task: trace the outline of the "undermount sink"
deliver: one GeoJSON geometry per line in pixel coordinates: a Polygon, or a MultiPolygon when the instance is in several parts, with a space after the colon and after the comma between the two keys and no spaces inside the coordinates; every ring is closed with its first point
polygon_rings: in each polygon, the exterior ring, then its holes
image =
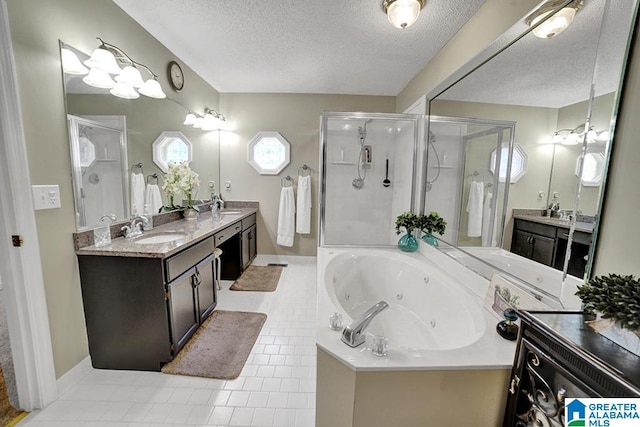
{"type": "Polygon", "coordinates": [[[223,215],[234,215],[241,214],[244,212],[237,210],[222,210],[219,212],[223,215]]]}
{"type": "Polygon", "coordinates": [[[183,233],[165,233],[163,234],[155,234],[141,237],[135,240],[134,239],[134,243],[139,244],[151,244],[166,243],[175,241],[180,240],[186,237],[187,235],[183,233]]]}

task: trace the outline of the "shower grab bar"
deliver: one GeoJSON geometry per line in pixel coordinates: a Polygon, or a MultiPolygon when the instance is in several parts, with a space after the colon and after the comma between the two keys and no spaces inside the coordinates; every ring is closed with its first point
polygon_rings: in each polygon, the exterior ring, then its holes
{"type": "Polygon", "coordinates": [[[307,174],[306,176],[308,176],[311,174],[311,168],[306,164],[304,164],[298,168],[298,175],[300,176],[304,176],[306,175],[303,175],[306,170],[307,174]],[[302,172],[301,170],[302,168],[302,172]]]}
{"type": "Polygon", "coordinates": [[[281,179],[281,186],[284,187],[292,187],[293,185],[293,179],[291,176],[287,175],[281,179]],[[285,185],[287,184],[288,181],[289,183],[289,185],[285,185]]]}

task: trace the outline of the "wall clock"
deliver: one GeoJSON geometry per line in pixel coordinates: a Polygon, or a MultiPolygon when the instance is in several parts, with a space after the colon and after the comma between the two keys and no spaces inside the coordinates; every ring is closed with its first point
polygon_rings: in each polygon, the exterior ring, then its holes
{"type": "Polygon", "coordinates": [[[169,81],[174,90],[179,91],[183,90],[184,84],[184,75],[182,70],[179,64],[175,61],[171,61],[168,65],[168,73],[169,81]]]}

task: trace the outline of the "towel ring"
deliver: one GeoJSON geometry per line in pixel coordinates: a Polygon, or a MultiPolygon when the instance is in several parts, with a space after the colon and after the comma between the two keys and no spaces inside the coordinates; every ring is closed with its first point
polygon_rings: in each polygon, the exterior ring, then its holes
{"type": "Polygon", "coordinates": [[[143,163],[141,162],[138,163],[133,165],[131,165],[131,172],[132,170],[132,173],[135,168],[139,168],[140,169],[140,173],[144,174],[143,169],[143,163]]]}
{"type": "Polygon", "coordinates": [[[311,172],[311,168],[306,164],[304,164],[298,168],[298,175],[301,176],[305,176],[304,173],[306,170],[307,174],[306,176],[310,176],[311,172]],[[302,168],[302,172],[301,170],[302,168]]]}
{"type": "Polygon", "coordinates": [[[157,174],[158,173],[153,173],[155,174],[147,175],[146,179],[146,183],[149,184],[150,179],[154,179],[157,181],[154,183],[159,184],[159,178],[157,174]]]}
{"type": "Polygon", "coordinates": [[[292,187],[293,185],[293,180],[291,176],[287,175],[281,179],[281,186],[284,187],[292,187]],[[288,181],[289,185],[286,185],[288,181]]]}

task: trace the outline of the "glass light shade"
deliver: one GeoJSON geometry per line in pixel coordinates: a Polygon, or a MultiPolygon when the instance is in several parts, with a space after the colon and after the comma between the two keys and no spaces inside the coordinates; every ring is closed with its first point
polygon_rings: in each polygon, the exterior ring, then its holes
{"type": "Polygon", "coordinates": [[[110,90],[110,93],[115,96],[126,99],[135,99],[140,96],[138,92],[132,87],[124,83],[118,82],[113,89],[110,90]]]}
{"type": "Polygon", "coordinates": [[[86,75],[89,71],[80,61],[74,52],[66,48],[61,48],[61,56],[62,62],[63,72],[67,74],[78,75],[86,75]]]}
{"type": "Polygon", "coordinates": [[[139,93],[148,97],[159,99],[163,99],[166,98],[166,94],[162,91],[161,86],[157,80],[153,79],[147,79],[139,90],[139,93]]]}
{"type": "Polygon", "coordinates": [[[606,142],[608,141],[610,136],[610,132],[608,130],[604,130],[606,131],[603,131],[598,135],[597,140],[599,142],[606,142]]]}
{"type": "Polygon", "coordinates": [[[122,70],[120,74],[115,77],[115,81],[131,86],[135,88],[139,88],[143,86],[144,82],[141,75],[140,71],[136,68],[132,66],[125,66],[122,70]]]}
{"type": "Polygon", "coordinates": [[[183,125],[194,125],[196,122],[197,117],[192,113],[190,111],[186,116],[183,125]]]}
{"type": "Polygon", "coordinates": [[[202,121],[201,129],[205,131],[219,130],[220,126],[220,120],[212,114],[211,115],[210,113],[205,115],[202,121]]]}
{"type": "Polygon", "coordinates": [[[586,136],[587,138],[587,142],[589,143],[593,143],[598,141],[598,136],[596,132],[592,129],[588,131],[586,136]]]}
{"type": "Polygon", "coordinates": [[[193,125],[194,128],[199,129],[202,127],[203,119],[204,118],[198,117],[197,116],[195,123],[193,125]]]}
{"type": "Polygon", "coordinates": [[[580,143],[580,139],[581,139],[579,134],[572,132],[564,139],[565,140],[561,143],[564,145],[577,145],[580,143]]]}
{"type": "Polygon", "coordinates": [[[90,58],[83,62],[85,65],[93,69],[94,68],[104,71],[110,74],[118,74],[122,71],[118,65],[116,60],[113,54],[109,51],[105,49],[101,48],[96,48],[93,52],[90,58]]]}
{"type": "Polygon", "coordinates": [[[415,23],[419,15],[422,6],[418,0],[396,0],[387,7],[387,15],[390,23],[397,28],[403,29],[415,23]]]}
{"type": "Polygon", "coordinates": [[[94,87],[105,89],[109,89],[113,88],[116,84],[108,73],[104,71],[95,68],[91,68],[89,72],[82,80],[87,84],[94,87]]]}
{"type": "Polygon", "coordinates": [[[564,142],[564,138],[558,133],[555,133],[551,140],[552,143],[555,144],[563,143],[564,142]]]}
{"type": "MultiPolygon", "coordinates": [[[[565,7],[547,19],[532,31],[537,38],[549,39],[564,31],[573,21],[576,13],[576,9],[571,7],[565,7]]],[[[541,15],[532,20],[531,25],[535,25],[549,16],[550,12],[541,15]]]]}

